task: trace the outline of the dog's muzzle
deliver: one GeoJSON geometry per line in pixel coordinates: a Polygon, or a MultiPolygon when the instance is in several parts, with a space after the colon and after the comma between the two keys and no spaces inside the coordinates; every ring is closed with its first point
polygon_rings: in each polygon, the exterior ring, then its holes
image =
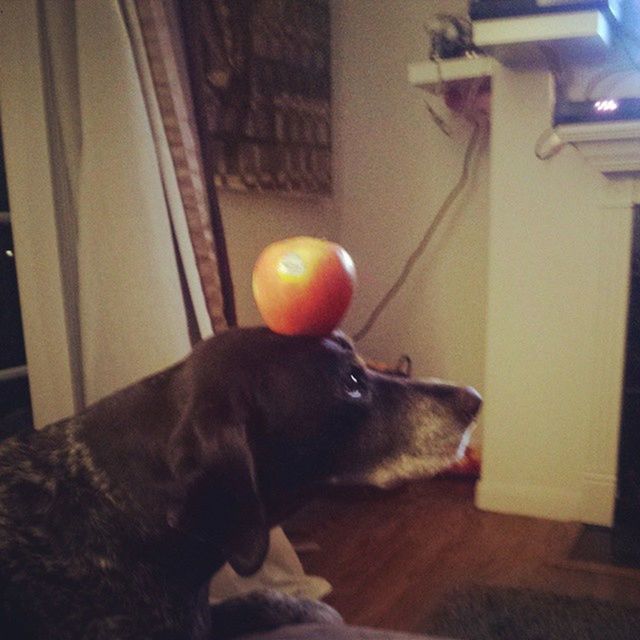
{"type": "Polygon", "coordinates": [[[482,405],[482,398],[478,392],[472,387],[457,387],[452,402],[453,409],[459,417],[462,423],[468,424],[474,421],[482,405]]]}

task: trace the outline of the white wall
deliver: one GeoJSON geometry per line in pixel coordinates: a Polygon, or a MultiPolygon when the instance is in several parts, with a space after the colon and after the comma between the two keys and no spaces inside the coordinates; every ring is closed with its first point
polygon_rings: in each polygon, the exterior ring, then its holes
{"type": "MultiPolygon", "coordinates": [[[[429,50],[423,26],[429,14],[439,11],[461,11],[464,2],[442,2],[370,0],[336,0],[332,5],[332,23],[335,203],[339,218],[339,240],[353,256],[359,272],[359,284],[345,328],[354,333],[399,274],[409,254],[414,250],[431,219],[458,178],[470,129],[455,125],[453,140],[438,130],[425,108],[425,94],[407,84],[407,63],[426,59],[429,50]]],[[[488,215],[488,173],[486,149],[480,155],[472,185],[452,211],[405,286],[360,347],[368,355],[394,363],[400,354],[408,353],[414,360],[416,374],[439,376],[483,387],[488,215]]],[[[446,115],[440,99],[431,98],[432,105],[446,115]]]]}

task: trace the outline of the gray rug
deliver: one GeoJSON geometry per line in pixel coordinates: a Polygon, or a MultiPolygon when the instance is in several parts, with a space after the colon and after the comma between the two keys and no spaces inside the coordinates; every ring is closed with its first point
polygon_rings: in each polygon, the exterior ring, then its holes
{"type": "Polygon", "coordinates": [[[465,640],[640,640],[640,608],[634,609],[590,598],[576,598],[534,591],[509,588],[478,587],[451,596],[447,603],[431,617],[424,631],[430,634],[465,640]]]}

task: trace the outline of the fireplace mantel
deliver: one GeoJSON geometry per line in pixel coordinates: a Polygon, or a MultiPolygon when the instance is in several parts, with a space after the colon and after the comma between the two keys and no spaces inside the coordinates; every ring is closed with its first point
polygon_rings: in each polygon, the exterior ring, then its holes
{"type": "Polygon", "coordinates": [[[596,139],[571,127],[559,130],[567,144],[563,152],[545,162],[535,156],[536,140],[551,124],[555,97],[553,75],[541,66],[515,69],[489,57],[480,59],[420,63],[409,68],[412,84],[435,94],[445,94],[449,83],[461,87],[477,78],[491,77],[491,113],[488,286],[482,453],[483,470],[475,501],[481,509],[564,520],[576,520],[602,525],[611,525],[615,498],[621,386],[624,357],[632,205],[640,200],[639,168],[633,159],[640,135],[637,126],[600,126],[590,130],[596,139]]]}

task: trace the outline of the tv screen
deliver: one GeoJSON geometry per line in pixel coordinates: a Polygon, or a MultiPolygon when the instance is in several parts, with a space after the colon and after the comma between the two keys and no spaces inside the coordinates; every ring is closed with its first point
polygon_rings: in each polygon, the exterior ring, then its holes
{"type": "Polygon", "coordinates": [[[472,20],[500,18],[560,12],[596,9],[603,10],[615,17],[620,17],[622,0],[471,0],[470,7],[470,16],[472,20]]]}

